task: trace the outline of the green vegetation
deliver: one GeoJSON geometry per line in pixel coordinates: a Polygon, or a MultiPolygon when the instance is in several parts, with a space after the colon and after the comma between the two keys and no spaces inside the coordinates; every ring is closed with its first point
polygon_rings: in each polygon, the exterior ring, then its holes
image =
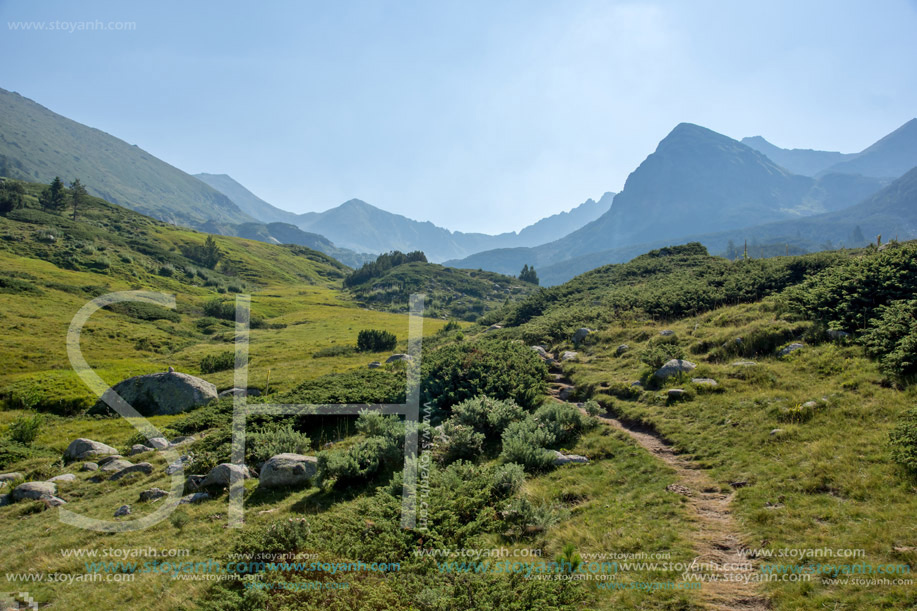
{"type": "Polygon", "coordinates": [[[345,279],[344,283],[355,299],[369,307],[398,312],[407,312],[411,293],[421,293],[425,294],[425,316],[453,318],[471,322],[488,312],[531,293],[535,288],[532,284],[507,276],[490,272],[449,268],[441,265],[428,263],[422,252],[405,254],[395,251],[380,256],[376,262],[368,263],[345,279]]]}
{"type": "Polygon", "coordinates": [[[536,272],[534,267],[529,268],[528,264],[525,264],[518,277],[521,281],[536,285],[540,283],[536,272]]]}
{"type": "Polygon", "coordinates": [[[364,352],[381,352],[394,350],[397,344],[397,339],[395,335],[386,331],[373,329],[375,330],[361,330],[358,335],[357,342],[357,350],[364,352]]]}

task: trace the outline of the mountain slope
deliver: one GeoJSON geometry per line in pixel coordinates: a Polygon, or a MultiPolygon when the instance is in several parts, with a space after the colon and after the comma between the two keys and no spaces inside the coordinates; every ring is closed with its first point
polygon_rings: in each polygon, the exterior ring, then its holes
{"type": "Polygon", "coordinates": [[[769,142],[761,136],[743,138],[740,142],[760,152],[777,164],[797,174],[813,177],[832,166],[855,156],[854,154],[806,149],[784,149],[776,146],[769,142]]]}
{"type": "Polygon", "coordinates": [[[251,221],[250,217],[226,196],[190,175],[119,139],[61,116],[18,94],[0,89],[0,174],[22,180],[47,183],[59,175],[66,183],[78,177],[93,195],[164,221],[184,225],[211,220],[236,223],[251,221]]]}
{"type": "Polygon", "coordinates": [[[898,178],[917,165],[917,118],[911,120],[852,158],[831,166],[827,171],[851,174],[861,174],[867,176],[898,178]]]}
{"type": "Polygon", "coordinates": [[[264,223],[280,222],[296,224],[299,215],[276,207],[263,200],[252,193],[242,185],[226,174],[216,174],[200,173],[193,176],[230,198],[241,210],[253,218],[264,223]]]}
{"type": "Polygon", "coordinates": [[[507,236],[507,246],[531,247],[551,242],[576,230],[597,219],[603,214],[609,210],[615,195],[613,192],[605,192],[598,202],[590,199],[568,212],[562,212],[542,219],[522,229],[512,238],[512,234],[502,234],[496,238],[507,236]]]}

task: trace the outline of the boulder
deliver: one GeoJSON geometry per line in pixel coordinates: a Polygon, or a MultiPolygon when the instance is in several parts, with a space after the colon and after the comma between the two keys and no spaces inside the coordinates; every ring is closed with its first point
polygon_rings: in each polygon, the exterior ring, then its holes
{"type": "Polygon", "coordinates": [[[561,361],[570,361],[575,360],[578,356],[578,352],[574,351],[564,351],[561,357],[561,361]]]}
{"type": "Polygon", "coordinates": [[[190,475],[186,477],[184,486],[186,490],[196,490],[200,488],[201,484],[207,476],[205,475],[190,475]]]}
{"type": "Polygon", "coordinates": [[[100,467],[99,466],[100,471],[108,473],[116,473],[128,467],[134,466],[130,461],[119,458],[114,460],[99,463],[100,467]]]}
{"type": "Polygon", "coordinates": [[[660,336],[669,337],[675,335],[675,332],[671,330],[664,330],[660,332],[660,336]]]}
{"type": "Polygon", "coordinates": [[[191,443],[195,442],[196,438],[193,436],[180,436],[172,440],[171,445],[173,447],[191,443]]]}
{"type": "Polygon", "coordinates": [[[590,329],[584,327],[576,330],[573,337],[573,342],[577,345],[587,338],[588,336],[594,332],[590,329]]]}
{"type": "Polygon", "coordinates": [[[167,475],[171,475],[185,468],[192,462],[193,458],[191,455],[184,455],[166,467],[165,472],[167,475]]]}
{"type": "Polygon", "coordinates": [[[539,345],[531,346],[531,349],[537,353],[543,360],[549,358],[548,354],[545,348],[539,345]]]}
{"type": "Polygon", "coordinates": [[[12,503],[12,501],[11,494],[2,494],[4,495],[0,495],[0,507],[6,506],[12,503]]]}
{"type": "Polygon", "coordinates": [[[116,393],[144,416],[178,414],[206,404],[218,398],[216,387],[210,382],[190,375],[173,371],[132,377],[118,383],[103,396],[92,409],[93,414],[110,411],[104,400],[110,393],[116,393]]]}
{"type": "Polygon", "coordinates": [[[804,348],[804,344],[796,342],[791,344],[779,351],[778,356],[782,357],[786,356],[800,349],[804,348]]]}
{"type": "Polygon", "coordinates": [[[704,386],[717,387],[718,383],[715,379],[709,378],[692,378],[692,383],[696,385],[704,386]]]}
{"type": "Polygon", "coordinates": [[[660,369],[655,372],[654,376],[659,379],[664,380],[682,373],[686,373],[695,369],[696,365],[692,362],[680,359],[672,359],[664,364],[660,369]]]}
{"type": "Polygon", "coordinates": [[[12,501],[18,501],[26,499],[31,500],[37,500],[46,497],[52,497],[56,495],[57,489],[56,484],[52,482],[26,482],[18,486],[12,491],[11,495],[12,501]]]}
{"type": "Polygon", "coordinates": [[[684,398],[687,392],[683,389],[671,389],[667,391],[668,399],[673,400],[678,400],[684,398]]]}
{"type": "Polygon", "coordinates": [[[115,473],[110,477],[110,481],[115,481],[132,473],[142,473],[148,475],[152,473],[153,469],[152,465],[147,462],[141,462],[124,468],[115,473]]]}
{"type": "Polygon", "coordinates": [[[168,492],[159,488],[153,488],[148,490],[142,491],[139,496],[139,500],[142,502],[147,502],[155,500],[163,497],[168,495],[168,492]]]}
{"type": "Polygon", "coordinates": [[[49,496],[45,497],[41,497],[41,501],[45,503],[47,507],[51,508],[60,506],[66,504],[66,501],[55,496],[49,496]]]}
{"type": "Polygon", "coordinates": [[[148,439],[148,444],[157,450],[167,449],[171,445],[169,441],[162,437],[157,437],[148,439]]]}
{"type": "Polygon", "coordinates": [[[196,503],[208,500],[211,496],[205,492],[198,492],[196,493],[188,494],[180,499],[179,504],[183,504],[196,503]]]}
{"type": "Polygon", "coordinates": [[[567,455],[555,450],[554,453],[555,457],[552,463],[556,466],[559,466],[567,464],[584,464],[589,462],[589,459],[583,456],[577,455],[567,455]]]}
{"type": "Polygon", "coordinates": [[[71,482],[77,479],[75,474],[70,473],[62,474],[61,475],[55,476],[47,480],[49,482],[71,482]]]}
{"type": "Polygon", "coordinates": [[[779,428],[775,428],[770,431],[770,435],[772,435],[772,436],[781,434],[783,431],[783,429],[779,428]]]}
{"type": "Polygon", "coordinates": [[[85,462],[81,467],[80,471],[95,471],[99,470],[99,465],[94,462],[85,462]]]}
{"type": "Polygon", "coordinates": [[[616,356],[620,356],[624,354],[631,349],[628,344],[622,344],[617,347],[615,352],[616,356]]]}
{"type": "Polygon", "coordinates": [[[386,359],[386,363],[391,363],[401,361],[411,361],[413,360],[411,356],[407,354],[394,354],[386,359]]]}
{"type": "Polygon", "coordinates": [[[297,487],[307,485],[317,470],[317,457],[291,453],[284,453],[272,457],[262,465],[260,473],[260,485],[268,488],[275,487],[297,487]]]}
{"type": "Polygon", "coordinates": [[[828,337],[834,340],[841,340],[846,338],[850,336],[849,333],[842,330],[836,330],[832,329],[827,331],[828,337]]]}
{"type": "Polygon", "coordinates": [[[371,369],[376,369],[381,367],[383,365],[378,361],[373,361],[368,364],[368,368],[371,369]]]}
{"type": "Polygon", "coordinates": [[[245,467],[230,463],[223,463],[213,468],[199,485],[201,487],[206,487],[215,486],[226,487],[230,485],[231,477],[232,472],[238,473],[242,479],[246,479],[250,478],[249,470],[245,467]]]}
{"type": "Polygon", "coordinates": [[[71,442],[65,451],[64,458],[72,460],[82,460],[92,456],[109,455],[117,455],[118,451],[114,448],[103,443],[84,438],[80,438],[71,442]]]}
{"type": "Polygon", "coordinates": [[[130,451],[128,456],[132,456],[143,453],[154,451],[155,448],[141,444],[133,444],[130,451]]]}
{"type": "Polygon", "coordinates": [[[114,512],[114,517],[120,517],[132,514],[131,513],[131,509],[129,505],[122,505],[114,512]]]}
{"type": "Polygon", "coordinates": [[[7,473],[0,474],[0,482],[8,482],[24,478],[23,474],[19,472],[9,472],[7,473]]]}
{"type": "Polygon", "coordinates": [[[497,324],[492,324],[486,331],[486,332],[490,332],[502,329],[503,328],[502,326],[497,324]]]}
{"type": "Polygon", "coordinates": [[[558,398],[562,401],[568,401],[575,393],[575,387],[569,386],[565,386],[559,390],[558,394],[558,398]]]}

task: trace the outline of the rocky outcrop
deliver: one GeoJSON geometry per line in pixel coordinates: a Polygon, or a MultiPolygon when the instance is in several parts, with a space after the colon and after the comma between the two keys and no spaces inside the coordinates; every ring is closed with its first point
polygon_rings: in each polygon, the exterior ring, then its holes
{"type": "Polygon", "coordinates": [[[117,455],[118,451],[112,447],[100,442],[85,438],[80,438],[71,442],[65,451],[64,458],[71,460],[83,460],[92,456],[117,455]]]}
{"type": "Polygon", "coordinates": [[[267,488],[282,487],[298,487],[308,485],[311,479],[315,476],[317,469],[317,457],[290,453],[285,453],[271,457],[262,467],[260,472],[259,485],[267,488]]]}
{"type": "Polygon", "coordinates": [[[230,485],[232,473],[238,473],[242,479],[246,479],[250,478],[249,470],[245,467],[229,463],[224,463],[214,467],[199,485],[201,487],[225,487],[230,485]]]}
{"type": "Polygon", "coordinates": [[[93,407],[92,412],[97,413],[110,411],[104,399],[112,393],[116,393],[144,416],[178,414],[206,404],[218,398],[216,387],[211,382],[186,374],[172,371],[132,377],[118,383],[93,407]]]}
{"type": "Polygon", "coordinates": [[[18,486],[12,491],[11,495],[12,501],[31,500],[37,500],[47,497],[55,497],[57,490],[56,484],[52,482],[26,482],[18,486]]]}

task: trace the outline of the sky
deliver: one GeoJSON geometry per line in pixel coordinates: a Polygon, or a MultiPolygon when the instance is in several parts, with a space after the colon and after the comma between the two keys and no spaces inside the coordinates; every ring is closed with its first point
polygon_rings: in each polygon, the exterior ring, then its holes
{"type": "Polygon", "coordinates": [[[917,0],[744,2],[699,0],[654,2],[502,0],[239,2],[125,2],[0,0],[0,88],[18,92],[58,113],[133,143],[186,172],[227,173],[264,200],[293,212],[322,211],[355,197],[384,209],[455,230],[494,233],[513,230],[623,187],[626,179],[678,122],[693,122],[735,138],[760,134],[778,146],[857,152],[917,115],[917,0]],[[44,22],[44,31],[15,29],[14,22],[44,22]],[[83,22],[98,22],[106,29],[80,29],[83,22]]]}

